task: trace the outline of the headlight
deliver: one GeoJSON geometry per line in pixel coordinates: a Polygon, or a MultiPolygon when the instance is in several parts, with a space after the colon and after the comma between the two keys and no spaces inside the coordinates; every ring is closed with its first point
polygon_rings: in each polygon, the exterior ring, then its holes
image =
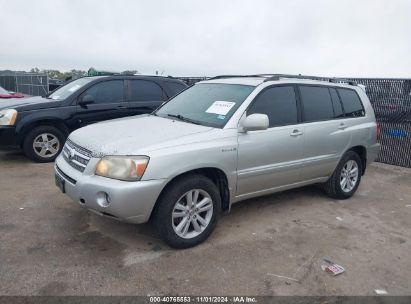
{"type": "Polygon", "coordinates": [[[129,181],[139,181],[142,177],[145,171],[149,161],[149,157],[145,156],[105,156],[98,162],[96,167],[95,174],[101,176],[120,180],[129,181]]]}
{"type": "Polygon", "coordinates": [[[9,125],[11,126],[15,124],[17,116],[17,111],[13,109],[7,109],[5,110],[1,110],[0,113],[0,125],[6,126],[9,125]]]}

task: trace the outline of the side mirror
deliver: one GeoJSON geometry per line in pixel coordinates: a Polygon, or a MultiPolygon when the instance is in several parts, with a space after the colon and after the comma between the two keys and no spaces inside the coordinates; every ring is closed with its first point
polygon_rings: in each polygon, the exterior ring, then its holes
{"type": "Polygon", "coordinates": [[[95,103],[94,102],[94,96],[87,94],[83,96],[82,96],[78,103],[80,106],[85,107],[89,104],[95,103]]]}
{"type": "Polygon", "coordinates": [[[265,114],[251,114],[245,118],[242,124],[243,132],[265,130],[268,128],[269,124],[269,119],[267,115],[265,114]]]}

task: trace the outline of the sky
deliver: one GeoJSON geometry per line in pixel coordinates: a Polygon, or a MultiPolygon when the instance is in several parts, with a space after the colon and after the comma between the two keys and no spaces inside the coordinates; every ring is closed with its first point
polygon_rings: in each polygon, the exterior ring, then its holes
{"type": "Polygon", "coordinates": [[[35,1],[19,0],[0,0],[0,69],[27,70],[32,68],[68,70],[93,68],[112,71],[135,70],[145,74],[152,74],[156,71],[163,75],[182,76],[210,76],[225,74],[279,73],[350,77],[411,77],[411,0],[405,0],[200,0],[39,0],[35,1]]]}

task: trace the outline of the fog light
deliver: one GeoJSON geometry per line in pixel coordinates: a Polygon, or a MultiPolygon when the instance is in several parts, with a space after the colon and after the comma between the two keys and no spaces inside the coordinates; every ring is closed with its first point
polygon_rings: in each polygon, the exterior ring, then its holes
{"type": "Polygon", "coordinates": [[[105,192],[100,192],[97,194],[97,198],[96,200],[98,204],[102,207],[108,207],[110,204],[110,200],[109,195],[105,192]]]}

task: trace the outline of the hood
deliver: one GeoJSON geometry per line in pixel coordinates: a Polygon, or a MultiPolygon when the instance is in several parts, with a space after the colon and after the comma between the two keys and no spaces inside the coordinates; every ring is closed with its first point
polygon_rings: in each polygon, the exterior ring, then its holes
{"type": "Polygon", "coordinates": [[[84,127],[73,132],[69,137],[71,141],[91,151],[95,157],[100,157],[106,155],[137,155],[135,154],[163,148],[178,144],[188,143],[195,140],[193,136],[213,130],[213,128],[179,121],[150,115],[137,116],[118,119],[103,122],[84,127]]]}
{"type": "Polygon", "coordinates": [[[0,109],[14,109],[22,111],[45,108],[54,107],[59,106],[61,102],[50,99],[44,98],[40,96],[34,96],[36,97],[16,98],[0,100],[0,109]]]}

